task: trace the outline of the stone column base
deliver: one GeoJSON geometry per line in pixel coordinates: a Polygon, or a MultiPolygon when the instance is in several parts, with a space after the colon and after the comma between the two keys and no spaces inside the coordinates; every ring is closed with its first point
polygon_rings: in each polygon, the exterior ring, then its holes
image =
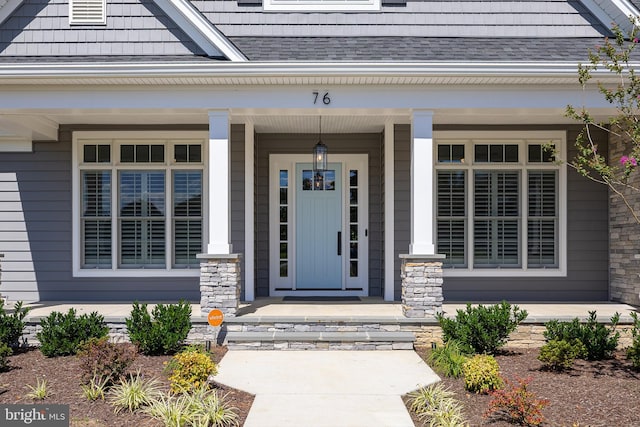
{"type": "Polygon", "coordinates": [[[402,290],[402,309],[405,316],[411,318],[421,318],[430,317],[442,312],[443,295],[442,291],[443,279],[442,266],[445,256],[437,254],[429,255],[401,254],[402,264],[401,268],[402,290]]]}
{"type": "Polygon", "coordinates": [[[235,317],[239,308],[241,289],[241,254],[214,255],[204,254],[199,254],[197,258],[201,259],[200,281],[201,303],[201,312],[203,316],[207,316],[212,309],[218,309],[222,311],[225,317],[235,317]]]}

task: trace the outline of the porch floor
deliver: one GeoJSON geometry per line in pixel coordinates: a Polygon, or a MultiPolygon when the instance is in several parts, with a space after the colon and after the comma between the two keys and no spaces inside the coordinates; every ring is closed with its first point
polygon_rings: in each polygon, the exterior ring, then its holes
{"type": "MultiPolygon", "coordinates": [[[[379,298],[363,298],[359,301],[284,301],[280,298],[260,298],[250,303],[242,302],[238,314],[238,319],[275,318],[298,318],[329,319],[334,318],[347,319],[398,318],[404,319],[400,302],[386,302],[379,298]]],[[[621,313],[621,322],[631,322],[630,313],[638,309],[630,305],[608,302],[601,302],[535,303],[527,302],[525,303],[514,303],[529,313],[526,323],[541,323],[552,319],[569,320],[578,317],[582,319],[588,317],[588,312],[596,310],[599,320],[608,321],[615,312],[621,313]]],[[[104,316],[107,321],[122,320],[130,315],[132,304],[123,302],[81,302],[42,301],[28,304],[31,309],[26,320],[33,320],[48,316],[52,311],[65,312],[74,307],[79,315],[96,311],[104,316]]],[[[456,310],[465,308],[465,303],[448,303],[444,302],[443,310],[446,315],[455,316],[456,310]]],[[[192,308],[192,319],[201,321],[206,317],[201,314],[200,304],[193,303],[192,308]]],[[[154,303],[150,301],[149,306],[153,307],[154,303]]]]}

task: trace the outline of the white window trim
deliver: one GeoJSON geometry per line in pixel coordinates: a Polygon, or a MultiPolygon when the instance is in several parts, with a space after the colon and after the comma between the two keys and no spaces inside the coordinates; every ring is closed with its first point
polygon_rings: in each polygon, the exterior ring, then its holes
{"type": "Polygon", "coordinates": [[[81,3],[86,3],[90,1],[100,8],[98,16],[89,18],[85,17],[77,17],[74,13],[74,7],[76,3],[76,0],[69,0],[69,25],[106,25],[106,0],[82,0],[81,3]]]}
{"type": "MultiPolygon", "coordinates": [[[[560,165],[552,164],[536,164],[535,169],[540,170],[558,170],[558,268],[473,268],[473,258],[467,254],[468,267],[443,268],[444,277],[567,277],[567,200],[566,131],[434,131],[434,166],[436,171],[440,169],[448,170],[452,169],[452,164],[437,164],[437,148],[439,143],[465,143],[465,157],[469,158],[471,162],[462,168],[470,172],[475,169],[512,170],[526,171],[525,166],[527,162],[527,151],[521,148],[528,142],[540,143],[555,142],[559,145],[557,151],[561,161],[560,165]],[[473,164],[473,151],[469,152],[469,144],[474,142],[499,143],[517,142],[520,146],[518,163],[485,163],[473,164]]],[[[522,212],[527,207],[526,174],[522,173],[521,182],[521,204],[522,212]]],[[[434,237],[437,232],[437,205],[434,200],[433,217],[434,237]]],[[[524,264],[526,264],[526,241],[522,238],[521,249],[524,264]]],[[[472,247],[473,241],[472,233],[467,233],[467,250],[472,247]]],[[[473,206],[469,202],[473,196],[472,191],[467,191],[467,207],[473,206]]],[[[467,231],[473,220],[473,214],[467,214],[467,231]]],[[[521,232],[526,234],[526,221],[524,216],[521,225],[521,232]]],[[[437,198],[437,180],[434,180],[433,193],[437,198]]],[[[454,165],[460,169],[459,164],[454,165]]]]}
{"type": "MultiPolygon", "coordinates": [[[[81,268],[81,198],[80,191],[81,153],[82,147],[80,141],[92,140],[91,143],[109,143],[111,147],[111,164],[82,165],[82,170],[103,170],[108,168],[113,171],[123,170],[122,165],[118,160],[119,146],[125,143],[135,143],[161,141],[172,145],[187,140],[201,140],[202,146],[201,163],[196,166],[185,163],[177,163],[165,157],[165,163],[131,163],[131,170],[151,170],[160,168],[164,170],[186,169],[203,170],[202,205],[202,218],[203,248],[207,246],[208,234],[208,205],[205,201],[208,194],[208,133],[200,131],[152,131],[108,132],[84,131],[73,133],[72,144],[72,253],[73,277],[200,277],[200,267],[173,269],[170,262],[162,269],[152,268],[120,269],[117,262],[118,256],[117,239],[112,239],[112,268],[81,268]]],[[[117,174],[112,179],[112,236],[117,236],[117,174]]],[[[173,230],[171,209],[168,205],[165,220],[168,225],[167,230],[173,230]]],[[[168,190],[165,195],[166,200],[172,200],[171,173],[165,185],[168,190]]],[[[170,261],[173,257],[169,238],[167,242],[167,257],[170,261]]]]}
{"type": "Polygon", "coordinates": [[[263,7],[264,11],[295,11],[318,12],[340,12],[377,11],[381,11],[381,0],[264,0],[263,7]]]}

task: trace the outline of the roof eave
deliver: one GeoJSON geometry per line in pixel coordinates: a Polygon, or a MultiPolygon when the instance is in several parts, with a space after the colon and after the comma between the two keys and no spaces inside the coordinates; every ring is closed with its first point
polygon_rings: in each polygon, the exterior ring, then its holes
{"type": "MultiPolygon", "coordinates": [[[[482,79],[487,83],[575,83],[577,79],[578,62],[566,62],[527,63],[521,62],[493,62],[369,63],[315,63],[307,62],[275,63],[267,62],[233,63],[196,63],[182,62],[160,63],[70,63],[0,64],[0,84],[75,84],[79,82],[90,84],[153,84],[161,81],[165,84],[184,84],[201,81],[213,84],[261,84],[300,84],[301,79],[310,84],[324,82],[338,84],[348,78],[357,83],[359,78],[365,84],[439,83],[448,84],[470,82],[475,79],[482,79]]],[[[614,77],[607,70],[593,73],[602,80],[614,77]]],[[[640,67],[640,63],[631,66],[640,67]]]]}

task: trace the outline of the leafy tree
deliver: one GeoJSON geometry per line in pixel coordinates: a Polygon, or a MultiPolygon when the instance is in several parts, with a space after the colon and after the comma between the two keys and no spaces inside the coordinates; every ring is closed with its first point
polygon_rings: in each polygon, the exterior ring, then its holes
{"type": "Polygon", "coordinates": [[[639,54],[633,55],[639,41],[639,22],[637,18],[630,18],[632,27],[627,35],[618,25],[612,29],[614,37],[605,39],[603,44],[589,52],[589,64],[579,64],[578,71],[579,81],[584,90],[595,81],[599,91],[616,110],[615,114],[605,122],[598,122],[585,107],[579,108],[569,105],[566,110],[566,115],[580,122],[584,125],[575,142],[577,154],[568,164],[582,175],[592,180],[606,185],[618,196],[622,199],[636,222],[640,224],[640,212],[632,201],[635,195],[640,195],[640,183],[638,171],[640,160],[640,79],[635,70],[633,60],[640,58],[639,54]],[[622,153],[619,158],[608,159],[607,153],[601,152],[592,134],[597,128],[617,137],[622,145],[622,153]]]}

